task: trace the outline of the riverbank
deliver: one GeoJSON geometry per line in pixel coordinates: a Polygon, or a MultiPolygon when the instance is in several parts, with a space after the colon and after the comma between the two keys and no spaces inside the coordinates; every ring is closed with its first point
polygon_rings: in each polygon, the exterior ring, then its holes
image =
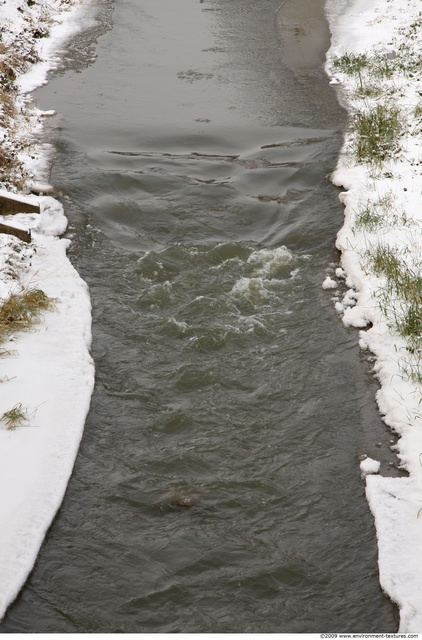
{"type": "MultiPolygon", "coordinates": [[[[418,0],[375,0],[369,5],[355,0],[339,17],[333,2],[327,5],[332,33],[332,44],[327,56],[326,70],[339,89],[339,98],[351,114],[344,144],[332,181],[344,190],[340,197],[345,206],[345,222],[337,238],[337,246],[341,253],[341,267],[328,276],[323,286],[335,293],[333,301],[345,324],[360,329],[359,342],[362,349],[372,352],[376,357],[374,372],[381,385],[376,399],[384,421],[400,437],[394,451],[410,477],[392,478],[370,475],[366,479],[366,494],[375,519],[379,551],[380,582],[383,589],[400,607],[400,632],[422,632],[422,466],[421,462],[422,450],[422,269],[421,257],[422,139],[422,88],[420,48],[422,17],[418,0]]],[[[362,473],[371,467],[376,472],[377,464],[362,463],[362,473]]]]}
{"type": "MultiPolygon", "coordinates": [[[[86,286],[66,257],[68,241],[58,238],[66,229],[67,222],[61,204],[47,194],[51,188],[47,184],[49,149],[36,143],[36,136],[49,112],[42,112],[35,107],[27,93],[45,82],[47,73],[55,64],[55,53],[80,22],[81,3],[77,0],[52,0],[48,3],[24,2],[20,0],[10,0],[0,5],[1,40],[0,45],[0,163],[1,169],[0,188],[12,193],[26,194],[26,201],[40,208],[40,213],[21,213],[0,216],[0,222],[32,233],[32,242],[28,244],[10,235],[0,234],[0,294],[3,304],[13,297],[21,302],[29,291],[49,302],[36,316],[29,332],[13,331],[11,317],[4,318],[2,329],[0,400],[0,618],[19,591],[32,568],[46,532],[62,501],[75,459],[89,406],[94,380],[93,362],[89,354],[91,331],[90,301],[86,286]]],[[[17,318],[16,327],[22,320],[28,309],[23,308],[17,318]]]]}

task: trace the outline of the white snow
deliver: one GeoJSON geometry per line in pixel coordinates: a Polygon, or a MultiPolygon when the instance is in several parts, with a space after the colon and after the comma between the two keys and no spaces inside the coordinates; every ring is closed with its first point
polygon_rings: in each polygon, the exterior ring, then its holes
{"type": "Polygon", "coordinates": [[[38,204],[38,200],[34,196],[28,197],[26,197],[22,195],[17,195],[9,192],[3,189],[0,189],[0,197],[6,197],[12,200],[29,204],[38,204]]]}
{"type": "Polygon", "coordinates": [[[377,474],[379,471],[381,464],[380,462],[369,457],[366,457],[365,459],[361,461],[360,466],[361,471],[363,476],[365,476],[371,474],[377,474]]]}
{"type": "MultiPolygon", "coordinates": [[[[366,478],[366,493],[375,521],[378,542],[380,585],[400,609],[400,633],[422,633],[422,373],[418,324],[412,345],[403,329],[411,304],[394,285],[394,276],[384,268],[375,267],[374,256],[390,256],[389,265],[399,261],[401,273],[407,273],[416,283],[421,275],[422,261],[421,223],[422,219],[422,87],[420,50],[422,22],[422,5],[420,0],[353,0],[348,3],[328,0],[327,10],[332,36],[331,48],[327,55],[326,70],[336,87],[340,99],[351,115],[370,112],[377,104],[398,109],[403,131],[397,152],[375,163],[365,158],[360,163],[356,159],[353,128],[347,132],[337,167],[332,177],[333,183],[345,189],[339,196],[345,207],[344,225],[337,236],[337,246],[341,253],[341,269],[345,272],[348,291],[342,302],[334,304],[346,325],[360,328],[359,345],[376,355],[374,371],[381,385],[376,401],[385,422],[400,436],[396,450],[401,465],[409,474],[408,479],[366,475],[378,471],[376,461],[366,460],[360,464],[366,478]],[[363,68],[350,76],[334,62],[345,54],[366,55],[371,64],[378,60],[378,73],[363,68]],[[382,73],[390,64],[391,73],[382,73]]],[[[421,308],[416,294],[415,303],[420,318],[421,308]]]]}
{"type": "MultiPolygon", "coordinates": [[[[22,408],[25,419],[15,430],[8,429],[4,418],[0,420],[0,619],[18,593],[32,568],[45,535],[62,501],[80,442],[94,384],[94,367],[89,351],[91,339],[91,309],[88,289],[66,256],[69,241],[57,237],[65,231],[67,222],[61,204],[50,196],[19,195],[19,199],[39,203],[41,214],[21,214],[0,217],[1,222],[32,231],[32,243],[27,245],[13,237],[0,234],[0,299],[4,300],[12,293],[20,291],[22,287],[39,289],[55,300],[55,308],[43,312],[43,316],[30,332],[17,334],[1,345],[0,416],[17,406],[22,408]]],[[[12,47],[13,52],[27,60],[36,51],[39,62],[27,73],[18,77],[20,89],[14,126],[8,128],[0,118],[0,137],[10,150],[17,150],[27,173],[26,185],[38,186],[47,179],[48,148],[20,143],[40,128],[43,117],[53,113],[38,111],[24,93],[45,82],[46,73],[54,64],[53,53],[62,42],[74,32],[81,20],[82,6],[79,0],[53,0],[28,6],[17,0],[0,1],[0,23],[2,27],[2,42],[12,47]],[[49,37],[34,39],[33,29],[49,27],[49,37]]],[[[10,192],[11,182],[3,180],[0,185],[10,192]]]]}
{"type": "Polygon", "coordinates": [[[336,289],[338,286],[337,282],[334,280],[329,276],[327,276],[323,282],[322,284],[322,288],[327,290],[332,289],[336,289]]]}

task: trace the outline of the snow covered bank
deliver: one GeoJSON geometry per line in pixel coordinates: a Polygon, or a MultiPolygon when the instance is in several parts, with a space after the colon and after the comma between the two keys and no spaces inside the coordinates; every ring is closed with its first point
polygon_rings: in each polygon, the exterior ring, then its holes
{"type": "Polygon", "coordinates": [[[0,0],[0,188],[27,193],[27,199],[40,205],[41,213],[23,213],[0,217],[0,222],[31,231],[33,240],[29,245],[8,235],[0,234],[0,305],[12,294],[37,288],[54,300],[53,308],[44,311],[40,319],[29,332],[10,335],[0,346],[0,619],[18,593],[32,568],[46,532],[62,501],[74,463],[88,410],[94,382],[94,368],[89,352],[91,337],[91,313],[88,289],[66,257],[68,241],[58,237],[65,231],[67,222],[61,204],[49,196],[35,195],[48,190],[46,149],[36,145],[31,137],[42,125],[43,118],[51,113],[41,112],[33,106],[27,92],[44,83],[47,71],[55,64],[54,52],[76,29],[81,20],[83,7],[81,0],[51,0],[47,3],[33,0],[0,0]],[[12,414],[17,418],[12,424],[6,417],[12,414]]]}
{"type": "Polygon", "coordinates": [[[391,478],[368,475],[366,481],[368,502],[375,518],[379,550],[380,583],[383,589],[400,606],[400,632],[422,632],[422,226],[422,63],[421,52],[422,30],[422,3],[418,0],[353,0],[338,13],[338,3],[328,0],[327,11],[332,32],[332,45],[327,57],[327,72],[338,86],[340,98],[350,113],[350,125],[333,179],[334,184],[344,188],[341,199],[345,206],[345,222],[336,240],[341,254],[341,267],[335,275],[346,278],[347,294],[335,304],[346,325],[360,328],[360,346],[376,354],[375,373],[381,385],[376,398],[386,424],[399,434],[397,453],[403,468],[409,472],[409,478],[391,478]]]}

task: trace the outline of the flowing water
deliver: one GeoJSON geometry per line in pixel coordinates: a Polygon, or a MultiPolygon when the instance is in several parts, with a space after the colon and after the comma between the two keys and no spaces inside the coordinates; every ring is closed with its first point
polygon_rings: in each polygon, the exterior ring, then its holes
{"type": "Polygon", "coordinates": [[[70,220],[71,258],[91,289],[93,308],[93,353],[97,369],[96,387],[78,459],[63,503],[25,588],[0,626],[2,632],[395,632],[397,613],[378,585],[376,539],[358,468],[362,452],[382,460],[384,473],[394,473],[389,437],[376,411],[370,363],[357,350],[357,334],[344,328],[333,309],[332,294],[320,287],[330,267],[336,266],[335,235],[343,220],[337,192],[326,177],[335,164],[345,118],[321,69],[329,39],[321,0],[242,0],[125,0],[99,3],[97,20],[70,44],[63,66],[37,95],[40,107],[58,110],[48,134],[56,150],[52,179],[70,220]]]}

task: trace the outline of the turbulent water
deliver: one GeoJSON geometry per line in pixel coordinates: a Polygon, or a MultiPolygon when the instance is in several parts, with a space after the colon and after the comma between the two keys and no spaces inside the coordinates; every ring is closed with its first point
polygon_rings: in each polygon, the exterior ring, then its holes
{"type": "Polygon", "coordinates": [[[338,153],[345,118],[321,69],[328,36],[320,0],[287,1],[280,9],[280,0],[128,0],[98,6],[99,20],[70,44],[64,67],[37,96],[41,106],[59,111],[49,135],[57,151],[52,179],[70,219],[71,257],[91,291],[93,306],[93,352],[97,369],[96,388],[79,455],[64,503],[49,533],[29,581],[0,627],[2,632],[387,632],[396,630],[395,611],[378,586],[375,534],[359,472],[359,455],[366,453],[382,460],[385,473],[392,473],[389,437],[377,414],[370,364],[358,353],[356,333],[344,329],[321,282],[339,260],[333,244],[343,218],[337,192],[327,178],[338,153]]]}

